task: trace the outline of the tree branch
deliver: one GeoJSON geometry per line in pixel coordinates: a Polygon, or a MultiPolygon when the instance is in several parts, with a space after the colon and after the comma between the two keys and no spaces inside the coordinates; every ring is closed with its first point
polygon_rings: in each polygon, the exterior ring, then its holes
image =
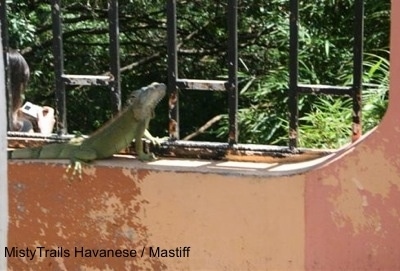
{"type": "Polygon", "coordinates": [[[215,116],[211,119],[205,123],[205,124],[196,131],[183,138],[182,140],[189,140],[197,136],[202,133],[203,133],[215,123],[221,120],[223,116],[223,114],[222,114],[215,116]]]}

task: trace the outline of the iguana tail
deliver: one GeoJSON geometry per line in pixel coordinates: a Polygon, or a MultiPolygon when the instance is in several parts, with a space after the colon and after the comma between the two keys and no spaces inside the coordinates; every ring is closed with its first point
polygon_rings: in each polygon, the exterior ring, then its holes
{"type": "Polygon", "coordinates": [[[36,159],[40,158],[40,154],[42,149],[42,147],[37,147],[33,148],[29,148],[17,149],[10,152],[9,157],[9,158],[14,159],[36,159]]]}

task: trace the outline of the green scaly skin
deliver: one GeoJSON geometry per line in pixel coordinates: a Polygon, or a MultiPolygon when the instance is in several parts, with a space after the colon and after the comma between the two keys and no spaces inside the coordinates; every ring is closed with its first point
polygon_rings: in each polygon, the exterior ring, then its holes
{"type": "Polygon", "coordinates": [[[165,96],[166,90],[165,84],[159,83],[153,83],[148,86],[133,92],[127,106],[114,118],[87,138],[72,139],[70,142],[55,144],[50,144],[35,148],[17,149],[12,152],[10,158],[13,159],[70,159],[71,163],[67,170],[74,166],[73,176],[77,172],[81,173],[81,162],[89,162],[95,160],[108,158],[126,148],[130,145],[133,139],[135,139],[135,148],[139,160],[144,161],[150,161],[156,159],[153,153],[146,153],[143,151],[142,138],[144,137],[150,140],[154,144],[160,144],[161,140],[152,136],[147,130],[150,120],[153,118],[155,109],[160,100],[165,96]]]}

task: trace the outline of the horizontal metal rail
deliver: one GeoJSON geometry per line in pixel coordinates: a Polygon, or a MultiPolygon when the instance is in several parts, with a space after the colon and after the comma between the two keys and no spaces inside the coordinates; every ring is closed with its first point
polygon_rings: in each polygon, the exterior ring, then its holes
{"type": "Polygon", "coordinates": [[[226,91],[228,82],[227,81],[219,80],[210,80],[190,79],[176,79],[176,84],[179,89],[187,89],[187,90],[191,89],[195,90],[214,91],[226,91]]]}
{"type": "Polygon", "coordinates": [[[114,80],[113,76],[109,76],[81,75],[76,75],[64,74],[61,76],[63,81],[66,85],[99,85],[106,86],[110,85],[110,83],[114,81],[114,80]]]}
{"type": "Polygon", "coordinates": [[[323,85],[302,84],[298,84],[297,89],[298,92],[304,94],[317,94],[338,95],[345,95],[352,96],[352,87],[337,86],[323,85]]]}
{"type": "Polygon", "coordinates": [[[175,157],[197,159],[230,160],[228,161],[264,162],[269,163],[282,163],[301,162],[316,159],[336,152],[336,150],[324,149],[325,150],[317,149],[298,148],[295,153],[287,147],[270,145],[246,144],[240,144],[240,143],[232,145],[228,143],[214,142],[206,142],[184,141],[178,140],[176,141],[166,142],[155,148],[150,149],[158,155],[165,157],[175,157]]]}

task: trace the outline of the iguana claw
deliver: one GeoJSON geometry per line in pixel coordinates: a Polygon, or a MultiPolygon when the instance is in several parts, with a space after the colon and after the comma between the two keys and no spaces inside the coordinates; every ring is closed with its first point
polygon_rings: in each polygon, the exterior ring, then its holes
{"type": "Polygon", "coordinates": [[[155,146],[160,146],[161,144],[169,139],[168,137],[163,137],[161,138],[157,137],[153,137],[147,129],[144,132],[143,136],[147,139],[155,146]]]}
{"type": "Polygon", "coordinates": [[[75,177],[78,173],[78,177],[81,181],[82,179],[82,165],[80,161],[72,161],[68,166],[66,170],[66,174],[68,175],[68,174],[72,167],[73,167],[73,170],[71,175],[70,176],[70,181],[74,180],[75,177]]]}
{"type": "Polygon", "coordinates": [[[161,137],[163,138],[158,137],[154,137],[151,139],[151,143],[155,146],[159,146],[164,142],[168,141],[169,139],[169,137],[161,137]]]}

